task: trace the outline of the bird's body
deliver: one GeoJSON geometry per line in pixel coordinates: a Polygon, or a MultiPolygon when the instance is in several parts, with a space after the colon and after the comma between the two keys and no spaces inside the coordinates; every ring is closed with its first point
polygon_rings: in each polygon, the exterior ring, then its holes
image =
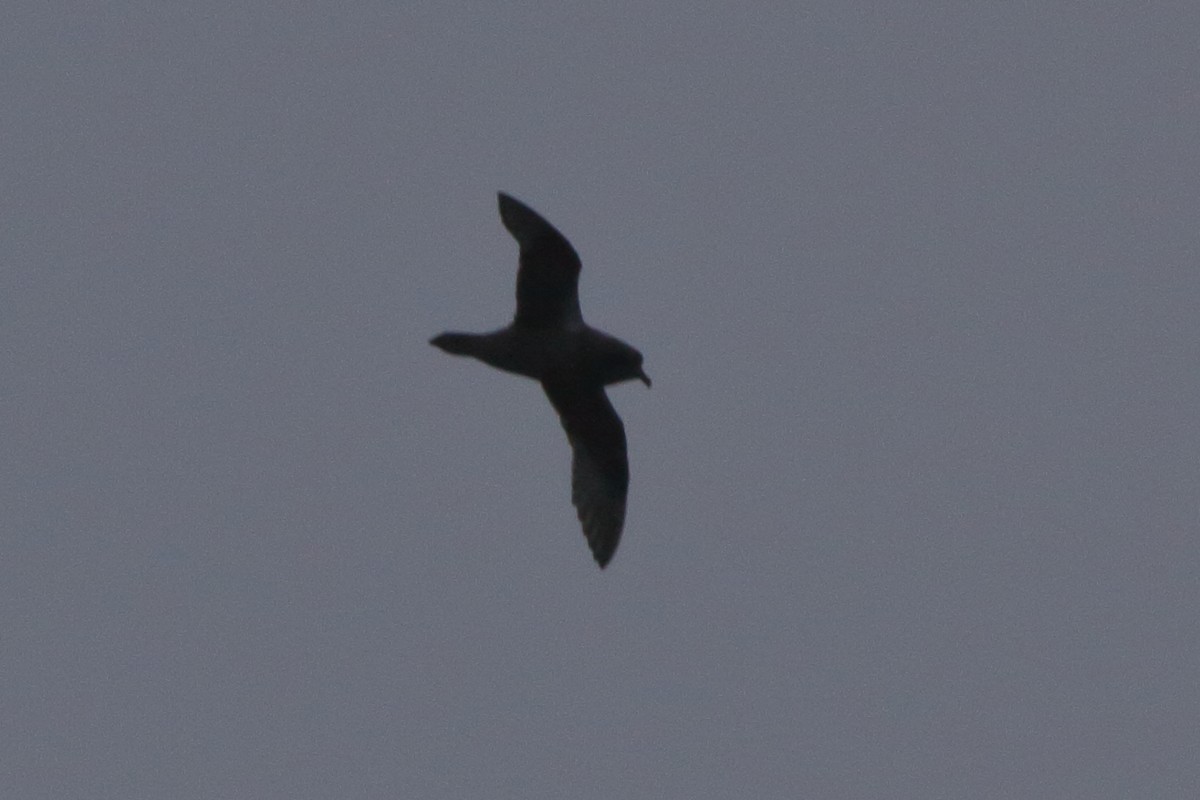
{"type": "Polygon", "coordinates": [[[604,386],[630,379],[622,370],[622,359],[630,348],[618,339],[586,326],[558,329],[531,328],[515,324],[486,334],[442,334],[431,342],[448,353],[472,356],[495,368],[538,380],[546,380],[560,374],[564,379],[590,385],[604,386]]]}
{"type": "Polygon", "coordinates": [[[651,382],[642,369],[642,356],[636,349],[583,323],[576,290],[581,263],[571,244],[558,231],[529,207],[501,192],[498,200],[502,221],[520,245],[520,265],[517,282],[517,311],[510,326],[485,334],[443,333],[430,342],[450,354],[472,356],[491,366],[538,380],[558,413],[572,447],[572,499],[596,561],[604,568],[615,551],[623,527],[629,475],[624,427],[604,392],[604,386],[636,378],[649,386],[651,382]]]}

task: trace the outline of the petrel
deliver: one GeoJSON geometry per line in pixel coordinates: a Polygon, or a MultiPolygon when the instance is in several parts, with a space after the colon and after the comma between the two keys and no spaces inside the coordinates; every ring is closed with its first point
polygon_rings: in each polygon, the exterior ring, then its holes
{"type": "Polygon", "coordinates": [[[575,250],[561,233],[531,208],[502,192],[498,194],[500,219],[519,245],[515,317],[510,325],[490,333],[478,334],[446,332],[429,342],[450,354],[472,356],[493,367],[538,380],[560,418],[572,449],[572,500],[592,554],[601,568],[606,566],[616,550],[624,523],[629,475],[625,429],[606,394],[604,386],[638,378],[649,387],[652,382],[642,369],[643,355],[633,347],[584,323],[577,292],[581,262],[575,250]]]}

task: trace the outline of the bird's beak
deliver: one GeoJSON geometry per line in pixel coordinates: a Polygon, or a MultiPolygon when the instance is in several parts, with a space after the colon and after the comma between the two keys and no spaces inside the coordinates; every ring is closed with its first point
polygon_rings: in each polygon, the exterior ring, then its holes
{"type": "Polygon", "coordinates": [[[639,369],[638,378],[640,380],[649,388],[651,385],[651,380],[644,371],[639,369]]]}

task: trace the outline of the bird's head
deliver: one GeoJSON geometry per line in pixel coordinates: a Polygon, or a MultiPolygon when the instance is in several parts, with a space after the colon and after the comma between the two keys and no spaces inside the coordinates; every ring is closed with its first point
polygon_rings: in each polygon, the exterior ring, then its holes
{"type": "Polygon", "coordinates": [[[643,370],[643,356],[638,350],[622,342],[612,339],[612,344],[607,348],[600,359],[601,381],[604,385],[612,384],[635,379],[642,381],[647,387],[651,387],[651,380],[643,370]]]}

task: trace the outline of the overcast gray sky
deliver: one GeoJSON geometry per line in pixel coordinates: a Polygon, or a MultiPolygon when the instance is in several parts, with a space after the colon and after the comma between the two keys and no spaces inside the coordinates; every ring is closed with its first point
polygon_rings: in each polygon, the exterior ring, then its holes
{"type": "Polygon", "coordinates": [[[6,10],[0,30],[0,202],[0,795],[13,798],[1193,798],[1200,779],[1200,467],[1200,49],[1198,4],[838,3],[472,4],[32,3],[6,10]],[[628,384],[609,390],[628,430],[632,478],[625,540],[608,570],[595,568],[570,505],[568,444],[537,384],[440,353],[426,343],[438,331],[498,328],[511,318],[517,250],[495,213],[499,188],[531,204],[570,237],[584,261],[580,295],[587,320],[642,349],[654,389],[628,384]]]}

